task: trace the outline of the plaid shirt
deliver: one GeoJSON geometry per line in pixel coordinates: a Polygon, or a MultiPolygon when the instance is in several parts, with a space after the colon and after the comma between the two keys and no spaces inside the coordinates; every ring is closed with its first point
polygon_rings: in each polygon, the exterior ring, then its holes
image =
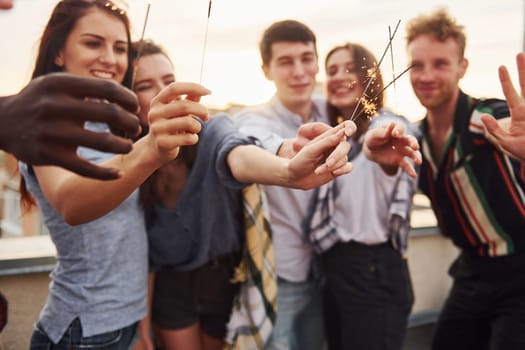
{"type": "MultiPolygon", "coordinates": [[[[303,224],[303,231],[308,239],[312,244],[316,252],[320,254],[328,250],[341,240],[338,230],[332,219],[335,208],[335,202],[339,197],[338,182],[344,179],[335,179],[335,180],[316,189],[309,204],[308,211],[303,224]]],[[[412,199],[416,189],[417,181],[404,172],[398,178],[395,184],[389,208],[388,223],[388,235],[393,247],[403,255],[406,253],[408,242],[408,237],[410,226],[410,215],[412,207],[412,199]]],[[[370,124],[369,129],[375,127],[375,122],[385,123],[392,120],[401,121],[399,117],[395,116],[386,110],[382,110],[380,114],[384,117],[379,117],[370,124]]],[[[352,150],[349,155],[349,160],[355,158],[362,150],[362,144],[358,143],[352,146],[352,150]]],[[[407,132],[411,134],[417,134],[417,131],[410,127],[407,121],[402,119],[406,124],[407,132]]]]}
{"type": "Polygon", "coordinates": [[[236,271],[234,279],[237,282],[243,282],[236,300],[227,329],[226,340],[227,344],[226,349],[263,349],[272,332],[275,321],[277,309],[277,277],[275,269],[275,260],[271,232],[262,185],[255,184],[245,188],[243,192],[245,220],[246,242],[242,261],[236,271]]]}

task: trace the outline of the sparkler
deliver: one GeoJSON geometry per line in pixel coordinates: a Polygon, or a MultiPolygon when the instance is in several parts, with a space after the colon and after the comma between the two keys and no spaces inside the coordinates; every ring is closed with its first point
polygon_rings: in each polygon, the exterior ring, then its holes
{"type": "MultiPolygon", "coordinates": [[[[395,70],[394,59],[393,50],[393,46],[391,43],[390,46],[391,66],[393,78],[393,81],[395,81],[395,70]]],[[[393,36],[391,32],[391,28],[390,26],[388,27],[389,33],[389,41],[391,42],[393,38],[393,36]]],[[[395,82],[394,84],[394,90],[395,88],[395,82]]]]}
{"type": "Polygon", "coordinates": [[[202,83],[203,72],[205,60],[206,48],[207,44],[208,30],[210,18],[212,4],[212,0],[209,0],[206,24],[204,39],[203,44],[201,60],[199,83],[202,83]]]}
{"type": "Polygon", "coordinates": [[[148,0],[145,17],[140,38],[139,45],[134,62],[134,67],[131,85],[133,89],[133,83],[134,83],[137,70],[137,65],[139,57],[141,56],[144,44],[143,42],[148,21],[149,15],[150,10],[152,3],[153,0],[148,0]]]}
{"type": "MultiPolygon", "coordinates": [[[[142,29],[141,38],[140,36],[139,46],[137,50],[136,56],[134,59],[133,65],[133,69],[131,81],[131,89],[135,88],[134,87],[134,84],[136,77],[138,62],[138,60],[141,55],[143,48],[143,42],[146,29],[148,21],[151,5],[153,0],[148,0],[145,17],[142,29]]],[[[127,132],[124,136],[124,137],[128,138],[127,132]]],[[[123,161],[124,157],[122,154],[121,161],[123,161]]]]}
{"type": "Polygon", "coordinates": [[[393,72],[393,79],[387,84],[378,93],[374,94],[372,98],[366,98],[367,95],[375,89],[370,89],[371,84],[374,82],[376,77],[379,72],[379,68],[386,54],[390,49],[392,65],[394,65],[393,59],[392,42],[399,27],[401,21],[399,20],[392,34],[390,26],[389,27],[389,40],[387,45],[377,64],[375,64],[373,68],[368,69],[367,74],[367,83],[356,105],[350,118],[351,122],[355,120],[361,111],[359,110],[360,106],[367,116],[373,116],[377,111],[377,109],[374,102],[386,88],[393,84],[413,66],[410,66],[404,70],[401,74],[395,76],[395,72],[393,72]]]}
{"type": "MultiPolygon", "coordinates": [[[[395,68],[393,50],[393,45],[390,45],[390,50],[391,66],[393,82],[394,92],[394,96],[397,96],[396,91],[397,90],[396,87],[395,83],[396,79],[395,68]]],[[[388,27],[389,33],[389,40],[391,40],[393,39],[391,31],[391,27],[390,26],[388,27]]],[[[394,103],[394,104],[397,108],[397,99],[394,103]]]]}
{"type": "Polygon", "coordinates": [[[373,100],[375,99],[384,91],[390,86],[393,85],[395,86],[395,82],[403,75],[410,70],[413,66],[413,65],[408,66],[403,72],[396,76],[395,75],[392,81],[391,81],[383,87],[383,89],[378,92],[372,99],[373,100]]]}
{"type": "Polygon", "coordinates": [[[149,15],[150,10],[151,6],[153,0],[148,0],[148,2],[145,17],[142,30],[141,37],[141,42],[144,38],[144,37],[148,21],[149,15]]]}

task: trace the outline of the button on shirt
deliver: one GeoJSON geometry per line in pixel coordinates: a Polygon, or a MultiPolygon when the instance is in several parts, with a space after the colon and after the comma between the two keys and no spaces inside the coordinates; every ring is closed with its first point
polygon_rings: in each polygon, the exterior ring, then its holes
{"type": "Polygon", "coordinates": [[[485,138],[480,116],[484,113],[488,113],[499,119],[510,115],[505,101],[492,99],[476,99],[460,91],[454,115],[454,122],[446,143],[441,162],[434,161],[431,151],[427,118],[423,119],[421,126],[423,134],[421,145],[423,160],[419,182],[420,188],[430,199],[442,233],[451,238],[456,246],[473,256],[496,257],[516,254],[521,255],[525,254],[525,193],[525,164],[507,156],[498,150],[485,138]]]}

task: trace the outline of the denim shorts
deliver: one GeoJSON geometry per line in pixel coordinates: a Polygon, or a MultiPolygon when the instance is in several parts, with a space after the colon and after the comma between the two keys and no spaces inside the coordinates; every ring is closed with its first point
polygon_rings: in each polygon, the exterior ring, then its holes
{"type": "Polygon", "coordinates": [[[54,344],[43,330],[39,323],[36,324],[31,338],[30,347],[31,350],[59,350],[80,349],[115,350],[128,350],[134,342],[138,323],[117,330],[88,337],[82,337],[82,327],[79,319],[77,317],[70,325],[60,340],[58,344],[54,344]]]}

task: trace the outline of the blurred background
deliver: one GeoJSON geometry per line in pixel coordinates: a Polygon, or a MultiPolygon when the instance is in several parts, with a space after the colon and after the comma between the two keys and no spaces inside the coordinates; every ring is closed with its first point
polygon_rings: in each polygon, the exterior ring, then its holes
{"type": "MultiPolygon", "coordinates": [[[[389,26],[392,31],[400,24],[393,41],[393,71],[398,74],[406,68],[404,35],[406,22],[415,15],[429,12],[439,7],[444,7],[465,26],[468,37],[466,55],[471,64],[462,84],[465,91],[476,96],[502,96],[497,76],[497,67],[502,64],[509,66],[515,78],[514,57],[523,47],[524,2],[520,0],[477,1],[433,0],[373,0],[212,0],[211,17],[207,17],[209,0],[128,0],[130,17],[132,21],[134,39],[140,38],[149,2],[150,8],[145,35],[164,45],[174,59],[178,80],[199,82],[202,63],[204,59],[202,83],[212,90],[213,94],[202,101],[212,107],[226,108],[230,104],[253,104],[265,102],[273,93],[273,85],[265,79],[260,68],[258,41],[264,29],[274,21],[291,18],[304,22],[317,34],[320,63],[324,65],[324,56],[331,47],[349,41],[361,43],[370,48],[379,59],[388,44],[389,26]],[[206,27],[208,31],[204,57],[203,53],[206,27]]],[[[1,62],[0,69],[0,95],[17,92],[28,80],[33,67],[34,55],[40,34],[57,0],[16,0],[14,10],[0,13],[0,31],[2,38],[0,45],[1,62]]],[[[387,90],[388,105],[413,120],[421,118],[423,111],[414,97],[406,76],[387,90]]],[[[392,56],[388,54],[381,65],[386,81],[392,76],[392,56]]],[[[322,68],[318,80],[323,83],[324,73],[322,68]]]]}
{"type": "MultiPolygon", "coordinates": [[[[208,17],[209,0],[128,0],[134,40],[140,38],[149,6],[145,38],[151,38],[165,47],[175,62],[177,80],[200,82],[202,66],[202,83],[214,92],[203,100],[213,112],[219,110],[234,111],[244,105],[263,103],[273,95],[273,84],[263,77],[257,45],[264,29],[275,21],[290,18],[305,22],[317,35],[321,69],[317,93],[323,94],[325,53],[334,46],[349,41],[365,44],[379,59],[387,47],[390,32],[400,23],[392,43],[392,54],[387,53],[381,66],[386,82],[406,68],[405,45],[405,24],[412,17],[444,7],[466,28],[467,38],[466,56],[471,64],[461,84],[462,89],[470,95],[503,97],[497,75],[498,66],[507,65],[516,84],[515,54],[523,50],[525,2],[521,0],[462,0],[395,0],[214,0],[208,17]]],[[[18,201],[18,177],[16,160],[0,151],[0,274],[0,289],[9,299],[9,323],[0,336],[0,350],[27,349],[32,327],[46,298],[50,272],[54,266],[55,249],[42,223],[38,210],[22,215],[18,201]]],[[[415,199],[408,255],[408,260],[415,293],[415,300],[404,350],[428,350],[434,323],[450,286],[447,268],[458,252],[448,240],[441,236],[426,198],[418,194],[415,199]]],[[[16,0],[14,10],[0,12],[0,96],[16,93],[29,81],[39,37],[57,0],[16,0]]],[[[423,117],[424,112],[413,94],[406,74],[387,90],[387,105],[414,121],[423,117]]]]}

